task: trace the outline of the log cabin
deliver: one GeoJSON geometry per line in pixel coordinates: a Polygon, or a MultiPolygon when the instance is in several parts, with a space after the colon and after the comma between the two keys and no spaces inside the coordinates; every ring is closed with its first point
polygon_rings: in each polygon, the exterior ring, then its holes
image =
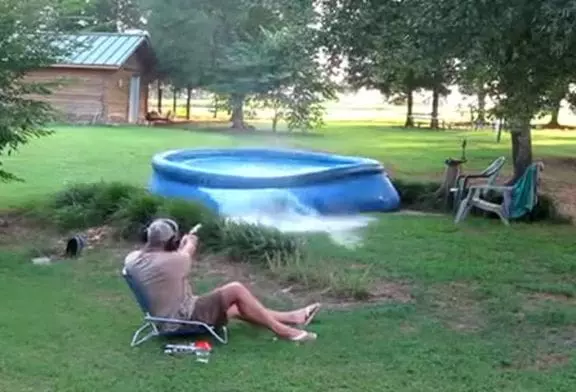
{"type": "Polygon", "coordinates": [[[148,34],[144,32],[130,33],[96,33],[90,32],[65,36],[65,42],[71,43],[69,53],[58,62],[49,67],[32,71],[26,75],[26,80],[31,82],[54,83],[51,95],[34,97],[50,103],[61,116],[60,121],[71,123],[110,123],[131,124],[144,123],[148,107],[149,84],[155,79],[154,65],[155,59],[148,34]]]}

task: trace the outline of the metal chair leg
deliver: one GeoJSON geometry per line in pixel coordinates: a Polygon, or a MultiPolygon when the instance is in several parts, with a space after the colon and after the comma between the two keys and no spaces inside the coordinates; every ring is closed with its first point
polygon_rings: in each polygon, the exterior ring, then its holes
{"type": "Polygon", "coordinates": [[[159,335],[159,331],[153,323],[147,322],[138,329],[133,335],[133,337],[131,343],[131,347],[133,347],[137,346],[154,337],[159,335]],[[143,337],[139,339],[137,338],[148,328],[152,329],[151,330],[151,331],[143,337]]]}

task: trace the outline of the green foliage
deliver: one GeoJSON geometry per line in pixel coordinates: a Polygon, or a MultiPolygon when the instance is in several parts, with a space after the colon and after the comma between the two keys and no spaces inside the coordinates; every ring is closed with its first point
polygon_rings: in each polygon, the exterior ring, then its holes
{"type": "Polygon", "coordinates": [[[57,24],[62,31],[80,31],[115,32],[133,28],[138,28],[142,27],[142,13],[140,7],[139,0],[57,0],[54,11],[57,24]]]}
{"type": "Polygon", "coordinates": [[[288,257],[302,250],[300,238],[285,234],[276,229],[255,225],[228,221],[222,224],[221,244],[221,248],[227,251],[228,255],[232,260],[265,265],[270,257],[288,257]]]}
{"type": "Polygon", "coordinates": [[[300,240],[296,237],[284,234],[277,230],[250,224],[238,223],[226,221],[200,203],[176,199],[168,199],[155,196],[140,188],[120,183],[100,183],[75,184],[53,196],[49,202],[33,212],[46,222],[64,230],[81,229],[103,225],[109,225],[115,228],[120,237],[130,240],[138,240],[146,226],[154,219],[160,217],[173,219],[179,223],[181,234],[185,234],[196,224],[201,223],[202,227],[198,234],[201,241],[201,251],[225,252],[234,260],[259,264],[265,263],[266,257],[278,254],[289,255],[300,250],[300,240]]]}
{"type": "Polygon", "coordinates": [[[341,299],[366,300],[371,297],[370,289],[373,282],[371,277],[369,268],[363,271],[352,268],[343,268],[339,263],[332,260],[320,260],[310,255],[298,251],[287,255],[277,252],[266,256],[266,267],[274,277],[288,284],[297,284],[310,291],[319,290],[328,295],[341,299]]]}
{"type": "Polygon", "coordinates": [[[119,235],[123,238],[131,240],[135,240],[139,238],[146,225],[150,223],[156,215],[159,208],[161,207],[163,200],[142,190],[124,201],[124,202],[114,214],[112,224],[118,227],[119,235]]]}
{"type": "Polygon", "coordinates": [[[312,1],[280,1],[272,2],[260,0],[227,1],[217,2],[202,0],[187,1],[181,0],[160,1],[156,0],[147,0],[146,4],[150,14],[148,25],[160,62],[160,68],[166,79],[178,87],[204,88],[228,99],[233,128],[247,128],[244,118],[246,100],[256,100],[265,105],[280,108],[284,111],[276,119],[285,118],[290,129],[309,129],[321,125],[323,99],[333,97],[334,87],[323,72],[318,57],[317,31],[310,26],[317,18],[312,1]]]}
{"type": "MultiPolygon", "coordinates": [[[[54,117],[51,107],[46,103],[33,99],[33,95],[50,95],[50,84],[26,82],[25,76],[28,71],[52,65],[60,55],[64,54],[67,48],[57,48],[52,44],[55,36],[53,21],[42,7],[50,4],[42,0],[7,0],[0,3],[0,157],[14,153],[22,145],[27,143],[30,139],[48,135],[51,132],[45,129],[45,123],[54,117]]],[[[2,163],[0,159],[0,181],[19,180],[17,176],[2,169],[2,163]]]]}
{"type": "Polygon", "coordinates": [[[403,208],[420,209],[436,209],[440,207],[437,205],[437,199],[434,195],[434,192],[439,188],[441,184],[436,182],[421,182],[409,181],[398,179],[393,180],[393,184],[399,195],[403,208]]]}
{"type": "Polygon", "coordinates": [[[58,227],[65,230],[72,229],[81,229],[97,225],[107,224],[110,220],[121,208],[127,200],[133,198],[138,194],[143,192],[137,187],[114,182],[110,183],[99,182],[101,183],[79,184],[74,184],[62,191],[54,195],[52,199],[46,207],[40,212],[43,217],[50,220],[58,227]]]}
{"type": "MultiPolygon", "coordinates": [[[[432,90],[434,95],[432,113],[436,117],[438,113],[438,100],[441,95],[447,95],[449,91],[446,86],[454,81],[455,73],[455,63],[452,53],[449,38],[434,40],[429,36],[437,37],[437,32],[442,30],[442,26],[431,23],[422,25],[426,30],[419,34],[414,34],[414,26],[422,18],[427,18],[421,11],[418,1],[375,0],[360,2],[352,0],[337,1],[326,0],[322,2],[324,13],[324,43],[331,57],[332,64],[336,66],[342,65],[344,58],[347,81],[355,88],[365,87],[378,89],[393,102],[407,102],[408,108],[406,126],[412,126],[412,94],[421,89],[432,90]]],[[[430,123],[432,128],[438,128],[438,122],[434,120],[430,123]]]]}
{"type": "Polygon", "coordinates": [[[440,88],[449,81],[456,80],[488,94],[496,103],[499,115],[507,120],[510,125],[515,178],[520,177],[532,160],[530,120],[543,110],[550,110],[550,101],[558,102],[555,86],[560,86],[560,97],[564,88],[576,80],[576,39],[573,25],[576,9],[571,0],[522,0],[513,2],[501,0],[476,1],[444,0],[439,1],[413,0],[404,1],[386,0],[357,1],[353,0],[324,0],[327,46],[336,58],[346,56],[349,62],[348,74],[351,79],[358,78],[358,83],[377,86],[384,91],[393,91],[391,86],[405,80],[405,70],[418,79],[424,76],[424,87],[441,94],[440,88]]]}

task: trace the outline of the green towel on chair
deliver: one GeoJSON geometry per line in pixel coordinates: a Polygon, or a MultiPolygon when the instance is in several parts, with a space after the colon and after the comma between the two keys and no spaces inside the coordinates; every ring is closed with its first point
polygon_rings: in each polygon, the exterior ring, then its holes
{"type": "Polygon", "coordinates": [[[537,186],[538,178],[539,168],[537,163],[532,163],[526,170],[520,179],[515,183],[512,191],[510,205],[508,210],[509,212],[509,218],[519,218],[532,211],[538,202],[537,186]]]}

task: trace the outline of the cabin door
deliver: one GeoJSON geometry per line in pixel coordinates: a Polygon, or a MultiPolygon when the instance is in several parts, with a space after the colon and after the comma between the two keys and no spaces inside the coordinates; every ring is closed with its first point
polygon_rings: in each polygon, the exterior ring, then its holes
{"type": "Polygon", "coordinates": [[[135,74],[131,76],[130,87],[129,102],[128,119],[129,123],[137,123],[140,113],[139,114],[140,106],[140,95],[141,79],[140,75],[135,74]]]}

